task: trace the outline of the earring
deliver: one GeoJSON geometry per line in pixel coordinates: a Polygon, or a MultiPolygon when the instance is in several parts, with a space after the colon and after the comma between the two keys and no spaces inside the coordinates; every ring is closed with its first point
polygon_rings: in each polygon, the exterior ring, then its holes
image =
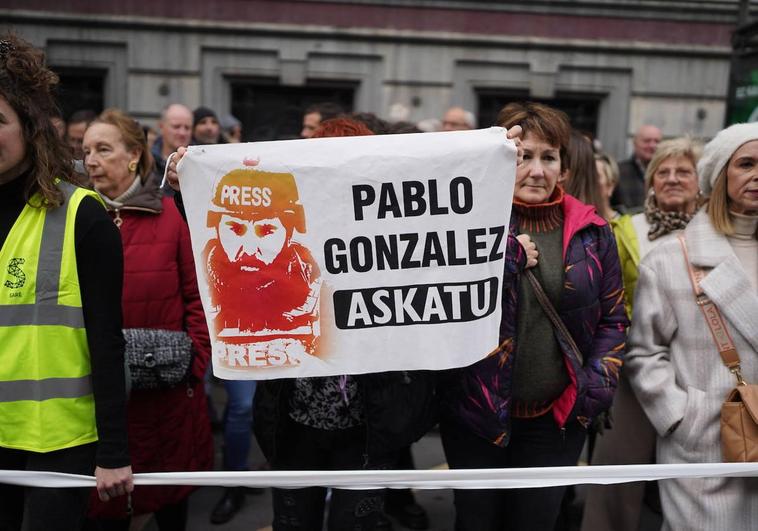
{"type": "Polygon", "coordinates": [[[135,173],[137,169],[137,161],[131,161],[128,165],[128,169],[130,173],[135,173]]]}

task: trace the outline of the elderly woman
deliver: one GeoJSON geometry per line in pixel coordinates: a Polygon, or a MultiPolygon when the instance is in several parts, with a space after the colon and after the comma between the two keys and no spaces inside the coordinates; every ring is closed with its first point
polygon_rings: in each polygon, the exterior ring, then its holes
{"type": "MultiPolygon", "coordinates": [[[[649,253],[641,263],[634,310],[627,369],[635,393],[657,433],[657,459],[660,463],[721,462],[719,407],[736,383],[735,378],[723,364],[708,325],[696,300],[682,247],[678,239],[670,239],[649,253]]],[[[707,145],[698,167],[701,189],[710,196],[707,209],[697,214],[683,232],[690,263],[705,270],[706,276],[700,284],[705,294],[721,311],[742,362],[742,375],[750,384],[758,381],[758,243],[758,124],[738,124],[722,131],[707,145]]],[[[718,529],[741,530],[754,529],[758,511],[758,480],[754,478],[704,478],[660,481],[665,529],[718,529]]]]}
{"type": "MultiPolygon", "coordinates": [[[[155,389],[132,388],[128,409],[129,446],[135,472],[197,471],[211,469],[213,462],[211,434],[202,379],[210,356],[209,337],[198,291],[188,229],[171,199],[161,197],[156,178],[150,178],[153,164],[142,129],[134,120],[120,111],[111,109],[103,112],[87,129],[84,139],[85,163],[95,190],[102,196],[122,237],[124,258],[123,316],[125,329],[154,329],[164,331],[185,331],[191,340],[193,354],[189,370],[179,384],[155,389]]],[[[188,487],[167,486],[163,487],[138,487],[133,494],[133,511],[135,515],[154,513],[160,530],[184,529],[187,516],[187,499],[192,490],[188,487]]],[[[122,529],[126,524],[126,504],[112,502],[108,504],[94,503],[89,514],[96,519],[98,529],[122,529]]],[[[142,347],[141,338],[150,336],[136,335],[132,347],[142,347]]]]}
{"type": "MultiPolygon", "coordinates": [[[[593,208],[564,193],[557,183],[562,170],[570,129],[565,114],[537,103],[509,104],[499,114],[498,123],[505,127],[520,125],[523,130],[523,162],[518,166],[504,277],[499,350],[468,368],[453,371],[445,385],[441,426],[442,441],[450,468],[492,468],[575,465],[586,438],[586,426],[611,404],[625,343],[627,322],[623,302],[623,290],[615,241],[607,222],[595,214],[593,208]],[[571,337],[564,336],[554,328],[532,284],[525,277],[529,266],[571,337]]],[[[538,489],[494,490],[456,490],[456,530],[553,530],[565,487],[538,489]]]]}
{"type": "MultiPolygon", "coordinates": [[[[43,53],[14,35],[0,37],[0,260],[3,270],[3,288],[0,294],[0,342],[3,360],[0,373],[0,469],[52,471],[95,476],[101,499],[122,495],[133,488],[126,441],[124,366],[124,348],[120,310],[123,260],[118,235],[95,193],[77,187],[70,152],[58,135],[49,117],[54,116],[57,76],[45,67],[43,53]]],[[[0,484],[0,529],[80,529],[85,513],[89,490],[13,486],[0,484]]]]}
{"type": "MultiPolygon", "coordinates": [[[[697,211],[701,203],[702,193],[698,185],[698,176],[696,167],[702,147],[687,136],[660,143],[646,170],[645,181],[647,196],[643,212],[631,217],[637,238],[637,254],[640,260],[649,252],[665,240],[664,237],[676,231],[684,229],[697,211]]],[[[634,301],[635,277],[624,278],[628,298],[634,301]]]]}
{"type": "MultiPolygon", "coordinates": [[[[698,209],[701,195],[696,168],[702,147],[690,138],[684,137],[661,142],[648,166],[645,179],[648,192],[644,212],[631,217],[621,216],[612,222],[617,240],[627,298],[627,308],[631,316],[640,260],[654,248],[673,237],[674,233],[686,227],[698,209]]],[[[613,426],[597,439],[592,464],[647,464],[655,462],[655,432],[634,395],[626,375],[626,370],[622,370],[619,386],[611,412],[613,426]]],[[[601,529],[638,530],[645,488],[654,488],[652,483],[639,482],[605,486],[589,487],[582,528],[587,531],[601,529]]],[[[658,498],[653,489],[648,499],[658,498]]]]}

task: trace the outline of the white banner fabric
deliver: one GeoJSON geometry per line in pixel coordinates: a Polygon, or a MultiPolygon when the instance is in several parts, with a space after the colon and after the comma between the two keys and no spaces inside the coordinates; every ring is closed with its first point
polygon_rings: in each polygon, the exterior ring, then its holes
{"type": "Polygon", "coordinates": [[[228,379],[260,379],[369,373],[393,370],[438,369],[466,366],[483,358],[497,347],[504,257],[515,176],[516,149],[501,127],[475,131],[331,138],[190,147],[177,168],[190,228],[199,286],[212,341],[214,375],[228,379]]]}

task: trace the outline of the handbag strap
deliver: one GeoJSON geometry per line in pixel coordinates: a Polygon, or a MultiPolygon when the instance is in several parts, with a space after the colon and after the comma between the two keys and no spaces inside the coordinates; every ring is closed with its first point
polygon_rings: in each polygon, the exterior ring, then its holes
{"type": "Polygon", "coordinates": [[[576,343],[555,309],[537,278],[532,271],[527,269],[524,274],[532,286],[535,296],[555,329],[559,334],[568,344],[578,360],[583,366],[583,356],[576,343]]]}
{"type": "Polygon", "coordinates": [[[685,239],[683,234],[679,233],[677,237],[682,247],[684,257],[697,303],[703,314],[724,364],[736,377],[739,385],[747,385],[741,374],[740,358],[722,315],[718,308],[703,291],[700,284],[706,275],[705,271],[701,268],[693,266],[689,258],[685,239]]]}

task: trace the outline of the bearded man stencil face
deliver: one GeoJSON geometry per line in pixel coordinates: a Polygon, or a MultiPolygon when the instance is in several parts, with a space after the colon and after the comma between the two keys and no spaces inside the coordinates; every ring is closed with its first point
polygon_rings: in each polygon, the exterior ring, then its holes
{"type": "Polygon", "coordinates": [[[298,200],[296,185],[292,174],[263,172],[258,170],[235,170],[222,177],[216,187],[212,208],[208,214],[208,226],[216,229],[217,238],[209,241],[204,252],[205,263],[212,304],[218,312],[214,320],[216,334],[219,339],[230,342],[266,341],[284,337],[296,337],[311,346],[317,335],[318,305],[320,278],[318,267],[307,248],[292,240],[294,231],[305,233],[304,212],[298,200]]]}
{"type": "Polygon", "coordinates": [[[272,263],[288,241],[287,229],[279,218],[267,218],[255,220],[249,220],[227,214],[223,214],[218,227],[218,237],[222,247],[229,261],[238,264],[241,272],[252,272],[261,270],[272,263]]]}

